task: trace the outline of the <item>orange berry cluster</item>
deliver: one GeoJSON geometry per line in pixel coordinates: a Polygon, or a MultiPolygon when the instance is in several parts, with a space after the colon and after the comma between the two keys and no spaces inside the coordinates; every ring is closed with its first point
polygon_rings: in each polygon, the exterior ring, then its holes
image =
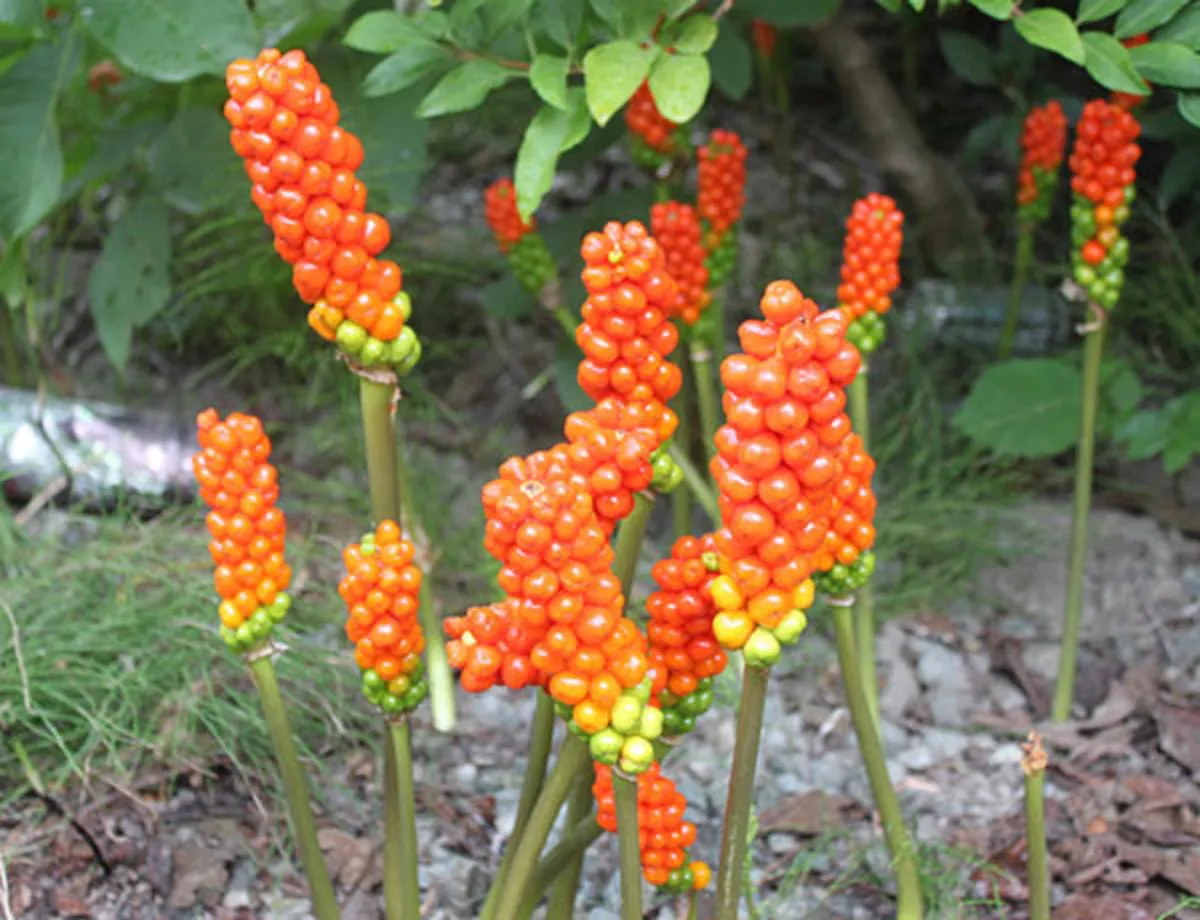
{"type": "MultiPolygon", "coordinates": [[[[1146,102],[1149,96],[1114,91],[1109,99],[1114,105],[1129,110],[1139,107],[1146,102]]],[[[1121,40],[1121,44],[1127,48],[1132,48],[1147,44],[1150,40],[1150,36],[1147,32],[1121,40]]]]}
{"type": "Polygon", "coordinates": [[[706,262],[707,255],[702,240],[702,227],[698,212],[690,205],[673,201],[655,203],[651,209],[651,232],[664,252],[666,268],[678,285],[678,292],[674,303],[668,307],[668,316],[680,318],[689,325],[694,325],[711,299],[708,289],[709,274],[706,262]]]}
{"type": "Polygon", "coordinates": [[[1021,138],[1022,160],[1018,177],[1017,200],[1020,215],[1026,222],[1040,222],[1048,218],[1060,167],[1064,156],[1067,132],[1067,119],[1059,103],[1052,99],[1045,106],[1032,108],[1025,118],[1021,138]]]}
{"type": "Polygon", "coordinates": [[[678,132],[679,126],[661,114],[650,90],[648,82],[643,82],[628,102],[624,112],[625,123],[630,133],[635,161],[649,168],[655,168],[682,145],[678,132]]]}
{"type": "Polygon", "coordinates": [[[397,522],[384,520],[358,543],[349,545],[342,553],[347,575],[339,582],[338,592],[348,608],[347,636],[355,645],[355,659],[363,673],[362,690],[367,699],[388,714],[401,714],[412,710],[428,695],[428,688],[420,655],[424,648],[424,638],[417,618],[422,572],[414,563],[415,547],[403,535],[397,522]]]}
{"type": "Polygon", "coordinates": [[[447,645],[447,655],[450,666],[461,672],[461,685],[469,692],[484,692],[499,683],[515,691],[531,685],[544,686],[547,676],[532,665],[530,655],[539,638],[539,633],[524,626],[518,614],[518,602],[511,598],[499,603],[469,609],[465,615],[445,619],[445,630],[450,639],[447,645]]]}
{"type": "Polygon", "coordinates": [[[738,134],[732,131],[718,129],[711,132],[708,142],[698,150],[698,210],[709,229],[709,237],[705,242],[710,251],[740,219],[745,201],[746,167],[747,151],[738,134]]]}
{"type": "MultiPolygon", "coordinates": [[[[500,467],[500,477],[483,487],[483,504],[486,518],[485,549],[503,565],[496,580],[510,600],[509,618],[524,635],[514,642],[498,628],[492,635],[507,639],[510,649],[528,648],[527,659],[540,676],[529,681],[543,683],[554,700],[569,711],[574,729],[589,737],[594,758],[621,765],[630,772],[642,772],[653,760],[651,741],[661,733],[661,714],[644,705],[649,695],[645,641],[633,621],[625,617],[621,584],[611,569],[614,557],[606,528],[597,517],[590,494],[570,484],[561,452],[538,452],[526,459],[512,458],[500,467]]],[[[504,650],[495,642],[494,674],[502,674],[505,666],[504,650]]],[[[464,630],[456,640],[477,645],[483,640],[464,630]]]]}
{"type": "Polygon", "coordinates": [[[777,40],[777,31],[774,26],[758,18],[752,20],[751,26],[752,30],[752,41],[759,54],[768,59],[773,56],[777,40]]]}
{"type": "Polygon", "coordinates": [[[886,328],[881,316],[891,309],[891,295],[901,282],[899,264],[904,216],[891,197],[877,193],[871,193],[855,202],[846,224],[841,279],[837,294],[839,306],[852,322],[847,336],[865,356],[876,350],[885,338],[886,328]]]}
{"type": "Polygon", "coordinates": [[[506,256],[515,277],[531,293],[538,295],[547,283],[553,280],[556,273],[554,259],[541,236],[536,231],[536,221],[532,218],[527,222],[521,219],[517,206],[515,189],[511,179],[503,178],[492,183],[485,192],[485,216],[500,249],[506,256]]]}
{"type": "Polygon", "coordinates": [[[713,620],[716,610],[710,589],[720,567],[714,535],[708,534],[700,538],[685,536],[676,541],[668,558],[659,561],[652,567],[652,575],[659,588],[645,602],[648,619],[647,636],[653,696],[663,710],[665,734],[670,738],[693,730],[696,718],[712,707],[712,679],[725,669],[726,655],[713,634],[713,620]]]}
{"type": "Polygon", "coordinates": [[[301,299],[310,304],[309,325],[320,335],[366,365],[391,365],[402,371],[410,369],[419,355],[419,343],[406,322],[412,307],[402,290],[402,271],[395,262],[376,258],[390,243],[390,228],[383,216],[365,211],[367,189],[355,174],[364,159],[360,140],[339,125],[340,111],[328,87],[301,50],[264,49],[255,60],[237,59],[227,67],[225,116],[232,126],[231,143],[253,184],[250,196],[275,234],[275,251],[293,267],[293,283],[301,299]]]}
{"type": "Polygon", "coordinates": [[[1123,270],[1128,258],[1128,242],[1121,234],[1120,227],[1128,218],[1134,197],[1135,165],[1141,153],[1137,140],[1141,128],[1131,112],[1107,101],[1098,99],[1086,103],[1076,129],[1076,140],[1069,162],[1072,173],[1072,261],[1075,281],[1087,291],[1090,301],[1108,310],[1116,305],[1124,280],[1123,270]]]}
{"type": "MultiPolygon", "coordinates": [[[[657,763],[637,777],[637,793],[639,844],[643,874],[646,881],[671,893],[681,893],[691,889],[704,889],[711,880],[711,871],[705,863],[697,861],[688,862],[687,850],[696,840],[695,824],[684,820],[687,804],[685,796],[679,792],[672,781],[662,775],[657,763]]],[[[597,823],[608,833],[617,833],[617,819],[611,767],[596,763],[593,794],[597,803],[597,823]]]]}
{"type": "Polygon", "coordinates": [[[223,421],[211,407],[197,416],[198,441],[201,449],[193,458],[193,469],[203,501],[211,508],[205,520],[212,539],[208,547],[216,567],[214,577],[216,591],[222,599],[218,609],[221,636],[233,651],[243,651],[267,639],[274,624],[284,619],[291,602],[286,592],[292,573],[284,558],[286,527],[285,515],[276,505],[279,493],[276,468],[269,463],[271,445],[258,418],[234,412],[223,421]]]}
{"type": "Polygon", "coordinates": [[[715,535],[723,574],[712,583],[712,595],[720,611],[714,619],[714,633],[725,648],[743,649],[747,663],[766,667],[779,657],[780,645],[795,642],[807,623],[803,610],[812,604],[813,588],[810,576],[817,566],[833,516],[839,449],[851,430],[844,389],[856,376],[862,363],[857,349],[846,340],[847,318],[840,309],[823,313],[790,282],[776,281],[767,286],[760,303],[764,318],[747,320],[738,331],[743,352],[727,357],[721,366],[726,420],[714,439],[717,454],[709,465],[718,488],[723,527],[715,535]]]}
{"type": "Polygon", "coordinates": [[[681,370],[668,359],[678,343],[678,331],[666,316],[678,297],[678,285],[668,272],[662,248],[640,222],[613,222],[606,224],[602,232],[590,232],[584,239],[580,250],[585,264],[581,277],[588,293],[575,338],[585,357],[578,368],[578,382],[585,393],[598,402],[612,398],[639,416],[638,426],[652,429],[660,444],[670,437],[679,421],[667,403],[681,389],[681,370]]]}
{"type": "Polygon", "coordinates": [[[877,502],[871,483],[876,465],[858,434],[851,432],[839,445],[829,528],[826,532],[824,544],[815,561],[818,573],[815,577],[816,585],[823,593],[844,597],[864,585],[874,571],[874,556],[869,551],[875,541],[874,518],[877,502]]]}

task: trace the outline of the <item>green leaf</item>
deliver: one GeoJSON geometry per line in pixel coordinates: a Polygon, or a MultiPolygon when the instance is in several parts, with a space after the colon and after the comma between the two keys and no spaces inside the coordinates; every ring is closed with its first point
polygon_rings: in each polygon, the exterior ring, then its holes
{"type": "Polygon", "coordinates": [[[877,0],[878,4],[890,13],[898,13],[902,7],[902,0],[877,0]]]}
{"type": "Polygon", "coordinates": [[[1200,93],[1179,93],[1177,100],[1177,105],[1179,113],[1193,126],[1200,127],[1200,93]]]}
{"type": "Polygon", "coordinates": [[[1200,450],[1200,393],[1193,391],[1175,400],[1167,407],[1170,411],[1168,432],[1163,452],[1164,467],[1169,474],[1178,473],[1200,450]]]}
{"type": "Polygon", "coordinates": [[[664,44],[680,53],[702,54],[712,47],[718,36],[718,26],[708,14],[695,14],[681,21],[676,29],[671,29],[664,44]]]}
{"type": "Polygon", "coordinates": [[[1168,406],[1158,409],[1145,409],[1135,412],[1115,434],[1115,441],[1123,446],[1129,459],[1135,461],[1145,460],[1163,452],[1167,442],[1173,410],[1168,406]]]}
{"type": "Polygon", "coordinates": [[[518,209],[523,219],[528,220],[552,185],[558,158],[567,149],[569,140],[579,141],[578,133],[580,120],[587,127],[587,113],[583,98],[574,95],[571,111],[545,106],[539,109],[527,128],[517,156],[514,174],[518,209]]]}
{"type": "Polygon", "coordinates": [[[1157,193],[1159,204],[1164,211],[1169,210],[1171,206],[1189,191],[1200,184],[1200,146],[1192,144],[1175,150],[1161,172],[1157,193]]]}
{"type": "Polygon", "coordinates": [[[451,62],[451,57],[443,48],[433,43],[414,43],[389,55],[373,67],[364,78],[363,91],[367,97],[380,97],[405,89],[424,77],[435,72],[451,62]]]}
{"type": "Polygon", "coordinates": [[[528,13],[533,4],[534,0],[489,0],[483,8],[488,36],[496,36],[503,32],[522,20],[528,13]]]}
{"type": "Polygon", "coordinates": [[[1200,55],[1181,44],[1154,41],[1128,50],[1131,60],[1142,77],[1155,83],[1179,88],[1192,89],[1200,88],[1200,55]]]}
{"type": "Polygon", "coordinates": [[[207,108],[180,109],[166,128],[157,137],[149,150],[148,163],[151,173],[167,202],[174,207],[193,215],[221,208],[231,208],[240,205],[246,194],[246,178],[237,158],[231,155],[228,138],[228,126],[217,109],[207,108]]]}
{"type": "Polygon", "coordinates": [[[540,0],[535,18],[542,26],[548,36],[561,47],[569,50],[574,48],[583,20],[587,0],[540,0]]]}
{"type": "Polygon", "coordinates": [[[567,86],[569,64],[567,58],[544,54],[539,54],[533,59],[529,73],[529,79],[533,89],[544,102],[559,109],[564,109],[568,107],[567,86]]]}
{"type": "Polygon", "coordinates": [[[1200,48],[1200,5],[1196,5],[1182,12],[1155,34],[1156,40],[1176,42],[1182,44],[1195,50],[1200,48]]]}
{"type": "Polygon", "coordinates": [[[945,29],[939,31],[937,37],[943,55],[952,72],[965,82],[979,86],[993,86],[997,82],[992,49],[975,37],[966,33],[945,29]]]}
{"type": "Polygon", "coordinates": [[[0,39],[20,39],[44,31],[44,16],[43,3],[38,0],[0,0],[0,39]]]}
{"type": "Polygon", "coordinates": [[[669,22],[677,19],[693,7],[697,5],[698,0],[660,0],[660,10],[669,22]]]}
{"type": "Polygon", "coordinates": [[[704,56],[679,54],[661,56],[651,69],[649,77],[649,87],[660,112],[668,119],[678,124],[687,123],[698,113],[706,99],[711,80],[711,74],[708,61],[704,56]]]}
{"type": "Polygon", "coordinates": [[[1030,44],[1054,52],[1075,63],[1082,65],[1086,56],[1079,33],[1071,19],[1062,11],[1050,8],[1043,8],[1030,11],[1015,19],[1013,24],[1017,30],[1030,44]]]}
{"type": "Polygon", "coordinates": [[[482,292],[482,301],[484,309],[495,318],[515,320],[530,316],[539,305],[533,295],[509,272],[500,279],[486,286],[482,292]]]}
{"type": "Polygon", "coordinates": [[[95,0],[84,8],[80,18],[95,39],[107,47],[127,69],[161,82],[181,82],[203,74],[223,75],[228,61],[240,57],[253,58],[259,49],[256,27],[244,0],[95,0]]]}
{"type": "Polygon", "coordinates": [[[971,439],[999,456],[1030,458],[1048,457],[1061,453],[1075,444],[1078,436],[1081,404],[1081,376],[1078,368],[1054,359],[1018,359],[991,365],[977,380],[967,398],[954,417],[954,425],[971,439]]]}
{"type": "Polygon", "coordinates": [[[161,197],[154,194],[143,194],[132,203],[129,209],[114,225],[107,236],[100,256],[93,267],[88,280],[88,293],[93,318],[102,347],[112,364],[122,371],[127,363],[133,332],[157,315],[166,304],[170,293],[169,267],[171,256],[171,240],[166,206],[161,197]]]}
{"type": "Polygon", "coordinates": [[[353,4],[353,0],[255,0],[253,7],[254,17],[261,31],[261,44],[266,47],[301,47],[315,43],[333,28],[341,26],[346,12],[353,4]]]}
{"type": "Polygon", "coordinates": [[[1114,29],[1114,36],[1119,39],[1128,38],[1148,32],[1169,21],[1182,9],[1189,4],[1190,0],[1131,0],[1118,16],[1114,29]]]}
{"type": "MultiPolygon", "coordinates": [[[[738,11],[745,16],[757,18],[776,26],[785,27],[808,25],[828,19],[836,13],[841,5],[841,0],[804,0],[800,3],[795,0],[738,0],[737,7],[738,11]]],[[[892,11],[898,10],[900,5],[898,1],[892,11]]]]}
{"type": "Polygon", "coordinates": [[[617,0],[616,4],[618,13],[617,20],[618,33],[621,38],[631,39],[639,42],[649,40],[660,19],[660,11],[657,3],[640,0],[617,0]]]}
{"type": "Polygon", "coordinates": [[[517,76],[516,72],[484,58],[462,62],[439,80],[422,101],[416,113],[421,117],[428,118],[470,110],[479,107],[492,90],[517,76]]]}
{"type": "Polygon", "coordinates": [[[969,0],[970,4],[977,9],[992,18],[1003,21],[1011,19],[1015,5],[1014,0],[969,0]]]}
{"type": "Polygon", "coordinates": [[[1118,41],[1106,33],[1098,31],[1086,31],[1082,36],[1086,52],[1085,65],[1088,72],[1098,83],[1111,90],[1144,95],[1150,91],[1133,66],[1127,49],[1118,41]]]}
{"type": "Polygon", "coordinates": [[[0,177],[0,239],[9,241],[26,233],[41,221],[57,203],[63,179],[63,160],[55,111],[58,95],[70,79],[77,63],[73,42],[68,39],[56,44],[38,44],[0,77],[0,149],[4,150],[4,167],[0,177]]]}
{"type": "Polygon", "coordinates": [[[753,59],[749,44],[741,32],[732,28],[727,27],[719,30],[717,39],[709,54],[713,82],[725,95],[736,101],[743,98],[749,89],[753,78],[753,59]]]}
{"type": "Polygon", "coordinates": [[[1101,20],[1106,18],[1121,10],[1129,0],[1080,0],[1075,19],[1076,22],[1081,24],[1101,20]]]}
{"type": "MultiPolygon", "coordinates": [[[[166,122],[149,120],[125,124],[120,123],[100,132],[94,139],[88,156],[73,173],[69,169],[59,199],[60,203],[69,201],[92,183],[106,180],[129,164],[143,147],[159,139],[168,126],[166,122]]],[[[227,165],[237,170],[239,182],[239,197],[245,197],[245,178],[236,157],[230,158],[231,151],[228,145],[228,126],[217,112],[212,111],[220,123],[216,141],[221,147],[221,158],[228,160],[227,165]]],[[[218,160],[211,165],[219,171],[218,160]]]]}
{"type": "Polygon", "coordinates": [[[390,10],[377,10],[365,14],[353,23],[343,39],[344,44],[357,50],[372,53],[391,53],[413,45],[427,46],[435,43],[429,37],[415,26],[410,18],[390,10]]]}
{"type": "Polygon", "coordinates": [[[597,123],[602,126],[629,100],[646,77],[657,50],[644,48],[632,41],[618,40],[593,47],[584,57],[583,65],[588,107],[597,123]]]}

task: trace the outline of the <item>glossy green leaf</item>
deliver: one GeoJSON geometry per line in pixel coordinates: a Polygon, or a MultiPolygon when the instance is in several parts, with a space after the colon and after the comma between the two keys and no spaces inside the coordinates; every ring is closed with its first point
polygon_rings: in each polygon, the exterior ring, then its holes
{"type": "Polygon", "coordinates": [[[1016,5],[1014,0],[969,0],[970,4],[981,12],[995,19],[1003,21],[1011,19],[1016,5]]]}
{"type": "Polygon", "coordinates": [[[343,40],[347,46],[363,52],[388,54],[414,45],[427,46],[435,44],[426,34],[414,26],[411,18],[390,10],[378,10],[364,14],[351,25],[343,40]]]}
{"type": "Polygon", "coordinates": [[[219,111],[208,108],[189,108],[178,111],[149,149],[148,162],[152,176],[168,203],[174,207],[193,215],[217,209],[240,205],[247,193],[246,177],[240,163],[229,147],[228,127],[219,111]]]}
{"type": "Polygon", "coordinates": [[[656,49],[643,48],[636,42],[620,40],[595,46],[584,56],[583,65],[588,107],[597,123],[603,127],[619,109],[625,105],[646,77],[656,53],[656,49]]]}
{"type": "Polygon", "coordinates": [[[16,40],[41,32],[44,28],[44,16],[43,3],[38,0],[0,0],[0,38],[16,40]]]}
{"type": "Polygon", "coordinates": [[[582,25],[587,0],[541,0],[535,10],[534,20],[539,23],[550,38],[561,47],[568,50],[574,48],[582,25]]]}
{"type": "Polygon", "coordinates": [[[678,54],[661,56],[650,70],[649,87],[659,110],[666,118],[678,124],[687,123],[698,113],[705,101],[711,81],[711,73],[708,61],[704,56],[678,54]]]}
{"type": "Polygon", "coordinates": [[[439,80],[422,101],[417,112],[419,116],[427,118],[471,110],[479,106],[494,89],[517,76],[517,72],[486,59],[475,59],[461,63],[439,80]]]}
{"type": "Polygon", "coordinates": [[[253,4],[253,14],[261,32],[261,44],[265,47],[290,47],[305,46],[316,42],[332,29],[341,26],[346,12],[353,4],[353,0],[256,0],[253,4]]]}
{"type": "Polygon", "coordinates": [[[1194,50],[1200,50],[1200,3],[1180,13],[1154,35],[1156,40],[1169,41],[1182,44],[1194,50]]]}
{"type": "Polygon", "coordinates": [[[1150,31],[1169,21],[1193,0],[1131,0],[1118,16],[1114,29],[1115,38],[1121,39],[1136,36],[1150,31]]]}
{"type": "Polygon", "coordinates": [[[1118,12],[1127,5],[1128,0],[1080,0],[1075,19],[1080,24],[1102,20],[1118,12]]]}
{"type": "Polygon", "coordinates": [[[133,332],[156,316],[166,304],[170,293],[171,238],[166,205],[157,194],[143,194],[134,201],[127,212],[119,218],[106,237],[101,254],[93,267],[88,280],[88,293],[91,310],[101,344],[111,363],[121,371],[127,363],[133,332]]]}
{"type": "Polygon", "coordinates": [[[678,53],[702,54],[710,49],[715,42],[718,34],[718,26],[708,14],[695,14],[681,21],[676,29],[670,31],[666,44],[678,53]]]}
{"type": "Polygon", "coordinates": [[[1166,440],[1163,451],[1163,462],[1167,473],[1172,475],[1183,469],[1200,450],[1200,394],[1193,391],[1174,400],[1170,407],[1169,422],[1166,440]]]}
{"type": "Polygon", "coordinates": [[[1083,65],[1085,57],[1085,50],[1079,33],[1073,21],[1064,13],[1059,10],[1050,8],[1042,8],[1027,12],[1014,20],[1014,25],[1018,32],[1031,44],[1058,54],[1075,63],[1083,65]]]}
{"type": "Polygon", "coordinates": [[[744,98],[753,80],[753,59],[750,46],[741,32],[729,26],[725,26],[719,30],[717,39],[709,54],[713,82],[720,91],[732,99],[737,100],[744,98]]]}
{"type": "Polygon", "coordinates": [[[1200,93],[1193,92],[1189,93],[1179,93],[1177,101],[1177,105],[1180,115],[1193,126],[1200,127],[1200,93]]]}
{"type": "Polygon", "coordinates": [[[581,139],[579,132],[581,124],[586,129],[588,118],[585,102],[578,90],[572,94],[570,110],[565,110],[547,106],[540,108],[528,126],[518,152],[514,173],[518,209],[523,218],[527,219],[532,215],[551,186],[560,154],[581,139]]]}
{"type": "Polygon", "coordinates": [[[996,75],[993,50],[977,38],[969,34],[947,29],[939,30],[937,37],[942,54],[951,70],[957,77],[965,82],[979,86],[993,86],[996,82],[996,75]]]}
{"type": "Polygon", "coordinates": [[[1130,58],[1128,50],[1109,34],[1097,31],[1087,31],[1082,36],[1086,53],[1085,66],[1089,74],[1099,83],[1108,89],[1135,94],[1145,94],[1150,90],[1139,75],[1130,58]]]}
{"type": "Polygon", "coordinates": [[[1070,449],[1076,442],[1079,430],[1081,391],[1080,370],[1072,365],[1053,359],[1018,359],[995,364],[983,372],[953,419],[954,425],[973,441],[1000,456],[1029,458],[1050,457],[1070,449]]]}
{"type": "Polygon", "coordinates": [[[367,97],[380,97],[408,88],[422,78],[450,65],[453,59],[441,46],[433,43],[414,43],[392,53],[375,65],[364,78],[363,91],[367,97]]]}
{"type": "Polygon", "coordinates": [[[259,50],[256,26],[243,0],[94,0],[82,8],[80,19],[93,37],[108,48],[121,63],[130,70],[161,82],[181,82],[203,74],[223,75],[227,64],[234,58],[253,58],[259,50]]]}
{"type": "Polygon", "coordinates": [[[545,54],[539,54],[533,59],[529,73],[529,78],[532,88],[545,103],[560,109],[568,108],[567,85],[569,64],[567,58],[545,54]]]}
{"type": "Polygon", "coordinates": [[[535,0],[488,0],[483,9],[487,35],[496,36],[519,23],[529,12],[535,0]]]}
{"type": "Polygon", "coordinates": [[[56,44],[38,44],[0,76],[0,149],[4,149],[4,167],[0,175],[0,239],[8,241],[27,232],[40,222],[58,201],[63,178],[63,160],[55,109],[59,94],[68,82],[77,64],[74,43],[65,40],[56,44]]]}
{"type": "Polygon", "coordinates": [[[1141,76],[1152,83],[1187,89],[1200,89],[1200,55],[1181,44],[1154,41],[1129,50],[1130,59],[1141,76]]]}

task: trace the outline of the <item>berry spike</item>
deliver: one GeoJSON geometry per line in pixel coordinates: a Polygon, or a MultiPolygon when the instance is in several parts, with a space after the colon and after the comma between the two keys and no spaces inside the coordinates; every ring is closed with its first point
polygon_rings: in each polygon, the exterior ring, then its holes
{"type": "Polygon", "coordinates": [[[271,445],[258,418],[234,412],[223,421],[211,407],[197,416],[199,451],[192,459],[201,497],[211,510],[205,520],[212,539],[208,546],[215,565],[214,582],[220,601],[221,636],[232,651],[243,652],[267,640],[274,625],[283,619],[292,603],[286,592],[292,573],[284,558],[286,526],[284,514],[276,505],[279,493],[276,468],[269,463],[271,445]]]}
{"type": "Polygon", "coordinates": [[[536,229],[536,221],[532,216],[527,223],[520,216],[517,206],[515,188],[509,178],[495,180],[485,191],[485,217],[500,249],[505,256],[517,280],[531,293],[538,297],[548,284],[556,281],[556,272],[553,258],[543,239],[536,229]]]}
{"type": "Polygon", "coordinates": [[[877,193],[871,193],[855,202],[846,223],[841,280],[838,290],[839,307],[851,322],[847,336],[863,355],[869,355],[882,344],[886,331],[882,317],[891,309],[891,296],[900,283],[900,260],[904,216],[891,197],[877,193]]]}
{"type": "Polygon", "coordinates": [[[702,227],[697,210],[689,205],[673,201],[655,203],[651,209],[651,231],[664,252],[666,268],[678,284],[678,292],[674,303],[669,306],[668,315],[682,320],[689,325],[694,325],[711,300],[708,290],[709,272],[706,263],[707,254],[704,248],[702,227]]]}
{"type": "Polygon", "coordinates": [[[818,572],[814,577],[817,588],[827,595],[842,596],[852,594],[867,583],[875,567],[874,555],[870,551],[875,541],[874,518],[877,503],[871,482],[876,465],[857,433],[851,433],[842,442],[837,453],[835,481],[829,527],[816,561],[818,572]]]}
{"type": "Polygon", "coordinates": [[[1028,224],[1042,222],[1048,217],[1058,180],[1058,174],[1064,155],[1067,132],[1067,121],[1060,104],[1054,99],[1042,106],[1032,108],[1025,117],[1021,139],[1022,157],[1017,186],[1017,199],[1019,219],[1028,224]]]}
{"type": "Polygon", "coordinates": [[[656,169],[683,147],[684,142],[678,125],[663,116],[659,110],[651,92],[648,82],[643,82],[636,91],[625,108],[624,117],[630,136],[634,160],[646,168],[656,169]]]}
{"type": "Polygon", "coordinates": [[[235,152],[243,158],[253,200],[274,233],[276,253],[293,267],[293,282],[300,299],[312,305],[307,318],[311,328],[351,358],[367,367],[386,366],[405,374],[419,360],[420,344],[408,323],[412,303],[402,289],[402,270],[394,261],[377,258],[391,241],[387,219],[365,210],[367,189],[356,175],[365,155],[359,138],[340,126],[340,112],[330,90],[301,50],[264,49],[254,60],[238,59],[228,65],[225,78],[229,96],[223,111],[231,126],[230,141],[235,152]]]}

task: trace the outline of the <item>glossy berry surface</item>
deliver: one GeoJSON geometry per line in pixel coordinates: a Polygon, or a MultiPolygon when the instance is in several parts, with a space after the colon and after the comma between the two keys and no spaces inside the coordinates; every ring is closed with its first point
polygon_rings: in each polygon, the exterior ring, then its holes
{"type": "Polygon", "coordinates": [[[1067,119],[1059,103],[1054,99],[1042,106],[1032,108],[1024,119],[1021,141],[1022,156],[1017,185],[1017,201],[1020,218],[1027,222],[1041,222],[1048,217],[1057,183],[1057,178],[1064,156],[1067,134],[1067,119]]]}
{"type": "Polygon", "coordinates": [[[695,324],[711,299],[708,292],[709,272],[706,263],[707,257],[702,238],[702,227],[698,212],[690,205],[673,201],[655,203],[651,209],[651,232],[664,252],[666,268],[677,284],[676,300],[668,309],[668,316],[681,319],[689,325],[695,324]]]}

